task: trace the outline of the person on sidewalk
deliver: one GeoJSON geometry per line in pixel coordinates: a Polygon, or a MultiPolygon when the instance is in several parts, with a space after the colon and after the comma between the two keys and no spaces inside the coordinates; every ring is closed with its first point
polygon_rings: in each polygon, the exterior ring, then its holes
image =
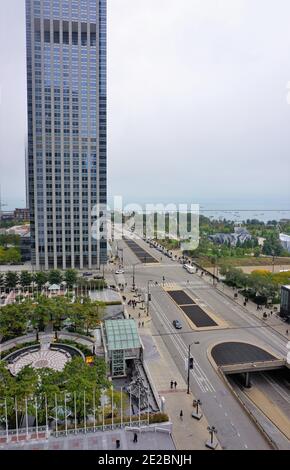
{"type": "Polygon", "coordinates": [[[134,437],[133,442],[136,443],[138,442],[138,437],[137,433],[134,433],[134,437]]]}
{"type": "Polygon", "coordinates": [[[180,419],[182,422],[183,418],[183,410],[181,410],[180,413],[180,419]]]}
{"type": "Polygon", "coordinates": [[[116,442],[116,448],[119,449],[120,447],[120,440],[117,439],[116,442]]]}
{"type": "Polygon", "coordinates": [[[177,382],[175,380],[174,385],[176,391],[177,386],[177,382]]]}
{"type": "Polygon", "coordinates": [[[170,383],[170,388],[173,389],[173,388],[174,383],[172,379],[170,383]]]}

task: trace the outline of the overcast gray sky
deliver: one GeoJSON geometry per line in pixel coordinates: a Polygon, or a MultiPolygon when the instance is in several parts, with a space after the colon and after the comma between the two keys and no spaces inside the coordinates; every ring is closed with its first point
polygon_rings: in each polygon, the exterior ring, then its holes
{"type": "MultiPolygon", "coordinates": [[[[288,202],[290,198],[290,107],[287,103],[287,84],[290,80],[290,0],[108,0],[108,94],[108,133],[109,195],[120,194],[129,202],[150,201],[218,202],[231,201],[249,208],[252,204],[267,207],[288,202]]],[[[24,0],[0,0],[0,74],[1,96],[0,119],[0,179],[3,197],[9,206],[24,205],[24,150],[26,119],[25,40],[24,0]]]]}

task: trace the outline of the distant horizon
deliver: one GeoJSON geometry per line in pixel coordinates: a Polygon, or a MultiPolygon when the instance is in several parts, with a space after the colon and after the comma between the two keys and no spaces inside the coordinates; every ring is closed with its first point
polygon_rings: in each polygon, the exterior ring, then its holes
{"type": "MultiPolygon", "coordinates": [[[[253,205],[252,207],[248,207],[249,201],[233,201],[222,200],[216,201],[204,201],[200,203],[200,214],[210,218],[214,217],[217,220],[221,218],[237,222],[256,219],[265,222],[273,220],[279,221],[285,219],[290,219],[290,202],[282,201],[269,201],[265,202],[259,201],[252,201],[253,205]]],[[[20,204],[5,206],[2,208],[2,212],[7,212],[12,211],[16,208],[24,208],[24,206],[20,204]]],[[[147,202],[139,200],[133,202],[142,206],[147,203],[156,204],[161,202],[159,201],[147,201],[147,202]]],[[[112,202],[109,197],[108,207],[113,208],[112,202]]],[[[197,202],[182,201],[185,204],[189,205],[197,202]]],[[[128,201],[124,201],[124,206],[131,202],[128,201]]],[[[165,200],[164,205],[168,204],[170,202],[165,200]]],[[[176,204],[180,203],[181,201],[177,201],[176,204]]]]}

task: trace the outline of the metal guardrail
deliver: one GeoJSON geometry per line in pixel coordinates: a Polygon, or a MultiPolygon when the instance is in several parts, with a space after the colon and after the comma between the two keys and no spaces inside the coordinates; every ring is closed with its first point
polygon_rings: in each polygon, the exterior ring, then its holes
{"type": "Polygon", "coordinates": [[[28,438],[32,435],[37,435],[45,433],[55,437],[67,436],[69,435],[84,434],[109,431],[126,428],[131,429],[140,429],[143,427],[149,427],[148,420],[143,420],[135,422],[132,421],[131,423],[127,421],[122,423],[111,424],[107,424],[95,426],[90,426],[79,428],[71,428],[66,430],[64,429],[58,431],[49,429],[45,426],[35,427],[22,428],[10,430],[0,430],[0,438],[7,438],[7,441],[14,437],[27,436],[28,438]]]}
{"type": "Polygon", "coordinates": [[[246,372],[255,372],[259,371],[279,369],[287,366],[287,361],[283,359],[273,359],[273,360],[245,363],[225,365],[220,366],[221,371],[226,374],[230,374],[246,372]]]}

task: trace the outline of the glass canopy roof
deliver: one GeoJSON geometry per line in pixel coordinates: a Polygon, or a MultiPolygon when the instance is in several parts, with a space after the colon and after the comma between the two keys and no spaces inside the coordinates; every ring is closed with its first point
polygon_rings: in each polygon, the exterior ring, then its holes
{"type": "Polygon", "coordinates": [[[137,328],[134,320],[106,320],[105,323],[105,328],[107,340],[107,345],[108,351],[119,350],[132,349],[136,349],[141,347],[140,340],[137,328]]]}

